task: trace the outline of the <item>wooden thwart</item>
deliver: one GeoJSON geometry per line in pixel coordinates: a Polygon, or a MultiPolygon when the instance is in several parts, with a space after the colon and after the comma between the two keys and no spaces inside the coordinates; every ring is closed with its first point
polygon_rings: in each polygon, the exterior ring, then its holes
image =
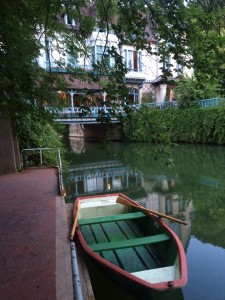
{"type": "Polygon", "coordinates": [[[144,213],[140,212],[136,212],[134,213],[130,213],[115,215],[101,217],[85,219],[82,219],[78,221],[80,226],[85,225],[89,225],[101,223],[112,222],[126,220],[135,219],[147,216],[144,213]]]}
{"type": "Polygon", "coordinates": [[[89,247],[94,251],[101,251],[119,249],[132,247],[139,246],[156,243],[168,240],[171,238],[166,234],[158,234],[160,235],[156,235],[148,237],[139,238],[135,239],[118,241],[112,242],[100,243],[94,244],[90,244],[89,247]]]}

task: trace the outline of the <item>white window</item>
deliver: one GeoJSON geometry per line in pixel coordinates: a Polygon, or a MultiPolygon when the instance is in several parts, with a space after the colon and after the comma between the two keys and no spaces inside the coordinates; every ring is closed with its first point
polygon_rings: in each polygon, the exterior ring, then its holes
{"type": "Polygon", "coordinates": [[[52,66],[52,48],[51,41],[48,39],[46,39],[45,42],[45,59],[46,69],[50,69],[52,66]]]}
{"type": "Polygon", "coordinates": [[[108,52],[108,50],[111,48],[104,46],[96,46],[92,48],[94,49],[93,50],[92,54],[93,56],[93,60],[95,63],[99,62],[103,62],[105,67],[108,66],[108,67],[112,67],[114,64],[115,63],[113,57],[112,58],[108,52]]]}
{"type": "Polygon", "coordinates": [[[77,66],[78,64],[77,55],[75,54],[67,53],[67,65],[73,68],[77,66]]]}
{"type": "Polygon", "coordinates": [[[103,61],[104,61],[105,65],[111,66],[110,65],[110,57],[108,51],[109,48],[108,47],[100,46],[96,46],[96,61],[100,62],[103,61]]]}
{"type": "Polygon", "coordinates": [[[178,65],[177,63],[176,68],[178,74],[183,74],[184,70],[184,66],[183,66],[179,64],[178,65]]]}
{"type": "Polygon", "coordinates": [[[163,60],[163,70],[166,70],[171,71],[172,69],[172,61],[171,56],[165,56],[163,60]]]}
{"type": "Polygon", "coordinates": [[[73,26],[75,26],[75,20],[73,18],[69,18],[71,17],[67,14],[64,15],[64,20],[65,24],[73,26]]]}
{"type": "Polygon", "coordinates": [[[129,95],[128,97],[130,102],[133,103],[138,103],[139,101],[139,91],[137,89],[133,88],[132,88],[130,89],[129,90],[129,95]]]}
{"type": "Polygon", "coordinates": [[[126,68],[130,71],[138,72],[142,72],[142,52],[140,51],[128,50],[124,50],[124,59],[126,68]]]}

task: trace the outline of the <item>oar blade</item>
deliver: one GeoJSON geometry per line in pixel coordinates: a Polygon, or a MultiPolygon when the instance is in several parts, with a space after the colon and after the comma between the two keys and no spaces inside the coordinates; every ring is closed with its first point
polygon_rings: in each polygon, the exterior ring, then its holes
{"type": "Polygon", "coordinates": [[[116,202],[120,204],[125,205],[133,206],[131,202],[125,198],[120,196],[118,196],[116,202]]]}

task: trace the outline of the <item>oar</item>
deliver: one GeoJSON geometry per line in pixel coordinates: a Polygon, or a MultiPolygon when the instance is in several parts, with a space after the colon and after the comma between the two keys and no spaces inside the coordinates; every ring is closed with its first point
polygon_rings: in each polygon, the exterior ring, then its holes
{"type": "Polygon", "coordinates": [[[188,224],[180,220],[169,216],[152,210],[144,208],[143,206],[139,206],[132,203],[124,197],[118,196],[117,200],[115,201],[118,203],[125,205],[134,207],[144,212],[150,213],[155,215],[161,217],[168,219],[171,221],[186,225],[188,224]]]}
{"type": "Polygon", "coordinates": [[[77,227],[78,217],[79,212],[80,208],[80,201],[78,201],[76,209],[76,214],[73,225],[70,237],[71,242],[72,241],[74,237],[76,228],[77,227]]]}

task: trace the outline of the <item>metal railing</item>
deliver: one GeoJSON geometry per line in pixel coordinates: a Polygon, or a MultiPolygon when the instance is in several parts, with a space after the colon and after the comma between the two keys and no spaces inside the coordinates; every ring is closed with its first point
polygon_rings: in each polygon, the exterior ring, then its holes
{"type": "Polygon", "coordinates": [[[93,68],[91,65],[85,65],[79,64],[73,65],[66,67],[61,67],[54,65],[50,65],[50,67],[48,62],[46,62],[46,68],[45,68],[47,72],[60,73],[71,73],[71,69],[75,69],[82,70],[90,71],[94,69],[93,68]]]}
{"type": "Polygon", "coordinates": [[[168,108],[173,108],[178,106],[178,105],[177,101],[164,101],[162,102],[145,103],[141,105],[145,107],[158,109],[160,110],[168,108]]]}
{"type": "Polygon", "coordinates": [[[103,106],[101,107],[89,106],[91,107],[68,107],[60,109],[55,107],[47,107],[46,110],[52,113],[58,114],[60,116],[74,114],[72,115],[77,115],[77,116],[81,114],[93,115],[97,115],[101,113],[102,112],[111,114],[110,113],[113,111],[117,113],[124,113],[124,108],[118,106],[117,108],[103,106]]]}
{"type": "MultiPolygon", "coordinates": [[[[98,107],[92,106],[84,108],[85,107],[68,107],[64,108],[50,107],[46,107],[46,110],[57,115],[58,118],[77,117],[83,116],[92,117],[98,117],[101,112],[111,115],[112,113],[117,115],[126,115],[125,107],[119,105],[116,107],[105,107],[107,106],[98,107]]],[[[149,103],[137,104],[125,105],[134,110],[140,110],[141,107],[146,107],[150,109],[158,109],[160,110],[170,108],[176,108],[180,105],[178,101],[165,101],[161,102],[157,102],[149,103]]],[[[198,104],[202,108],[206,108],[221,105],[225,105],[225,99],[215,98],[209,98],[211,99],[206,99],[194,101],[191,102],[191,104],[198,104]]]]}
{"type": "Polygon", "coordinates": [[[222,100],[218,98],[212,98],[208,99],[205,99],[197,101],[194,101],[200,104],[200,107],[205,108],[209,107],[218,106],[221,102],[222,100]]]}
{"type": "Polygon", "coordinates": [[[60,149],[56,148],[31,148],[27,149],[23,149],[21,152],[21,157],[22,167],[33,166],[46,166],[50,164],[45,163],[44,160],[43,156],[43,152],[48,151],[57,151],[58,157],[58,168],[59,182],[60,194],[64,194],[64,188],[62,170],[62,163],[60,149]],[[34,160],[34,156],[37,152],[38,154],[39,159],[38,160],[36,155],[34,160]],[[29,155],[31,159],[30,160],[30,166],[29,163],[29,155]]]}

